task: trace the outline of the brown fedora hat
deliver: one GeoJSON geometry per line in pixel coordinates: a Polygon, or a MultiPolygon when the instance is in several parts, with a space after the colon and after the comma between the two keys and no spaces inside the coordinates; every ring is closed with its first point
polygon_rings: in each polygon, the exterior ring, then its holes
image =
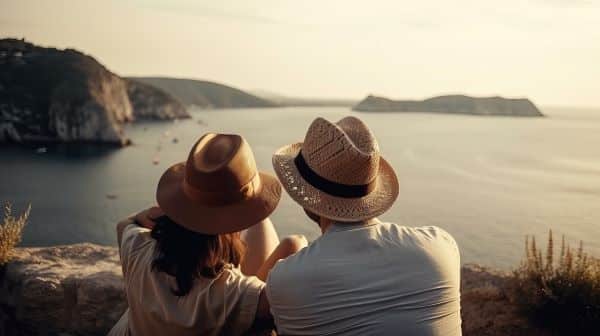
{"type": "Polygon", "coordinates": [[[240,231],[257,223],[269,216],[278,204],[281,194],[281,186],[275,177],[258,171],[251,148],[244,138],[238,135],[208,133],[201,137],[192,148],[187,161],[173,165],[161,176],[157,189],[156,196],[158,204],[167,216],[189,230],[206,234],[220,234],[240,231]]]}
{"type": "Polygon", "coordinates": [[[304,208],[324,217],[344,222],[352,222],[369,219],[382,214],[392,206],[399,193],[399,185],[395,172],[389,163],[381,157],[378,144],[374,136],[367,126],[360,119],[353,117],[346,117],[336,123],[332,123],[322,118],[315,119],[307,131],[304,142],[285,146],[276,151],[273,157],[273,166],[282,184],[290,196],[304,208]]]}

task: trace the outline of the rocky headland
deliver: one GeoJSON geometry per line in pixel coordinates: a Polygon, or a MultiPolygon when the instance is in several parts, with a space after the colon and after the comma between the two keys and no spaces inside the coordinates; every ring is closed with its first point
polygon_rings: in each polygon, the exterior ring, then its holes
{"type": "Polygon", "coordinates": [[[150,119],[166,120],[189,117],[184,105],[167,93],[157,88],[141,83],[124,79],[113,73],[92,57],[72,49],[44,48],[19,39],[0,39],[0,142],[13,142],[22,143],[31,142],[100,143],[122,145],[129,143],[121,125],[137,120],[150,119]]]}
{"type": "Polygon", "coordinates": [[[131,79],[126,79],[127,92],[130,99],[136,120],[162,120],[185,119],[191,117],[186,108],[181,102],[166,92],[150,85],[131,79]]]}
{"type": "Polygon", "coordinates": [[[462,95],[452,95],[440,96],[422,100],[392,100],[387,98],[369,95],[353,107],[353,110],[365,112],[422,112],[445,113],[479,115],[513,116],[536,117],[542,117],[543,115],[539,109],[528,99],[524,98],[515,98],[515,99],[499,97],[473,97],[462,95]]]}
{"type": "Polygon", "coordinates": [[[39,47],[23,40],[9,39],[1,39],[0,44],[0,141],[29,142],[97,142],[121,145],[126,143],[127,139],[120,125],[134,119],[131,103],[127,95],[126,84],[122,79],[97,62],[94,58],[72,49],[63,50],[39,47]]]}
{"type": "MultiPolygon", "coordinates": [[[[0,269],[0,335],[12,336],[19,335],[105,335],[126,309],[127,305],[123,285],[117,248],[84,243],[72,245],[36,248],[16,248],[14,260],[0,269]]],[[[462,269],[462,315],[464,335],[546,335],[550,334],[532,326],[524,319],[506,294],[509,278],[506,273],[475,265],[465,265],[462,269]]]]}

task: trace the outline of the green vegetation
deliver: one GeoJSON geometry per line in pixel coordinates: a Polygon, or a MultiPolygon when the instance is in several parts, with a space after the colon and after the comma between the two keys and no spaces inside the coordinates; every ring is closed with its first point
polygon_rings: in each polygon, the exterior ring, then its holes
{"type": "Polygon", "coordinates": [[[29,206],[26,211],[16,218],[12,214],[12,209],[10,204],[6,204],[5,207],[4,219],[0,226],[0,265],[3,265],[10,261],[14,247],[21,241],[22,230],[28,219],[31,207],[29,206]]]}
{"type": "Polygon", "coordinates": [[[543,254],[541,248],[536,245],[535,237],[526,237],[525,248],[525,258],[517,269],[513,273],[513,285],[511,289],[512,298],[523,311],[536,323],[544,327],[551,328],[555,331],[571,335],[600,335],[600,259],[585,254],[582,241],[576,250],[572,249],[566,242],[563,235],[559,255],[555,260],[552,232],[550,230],[545,256],[543,254]]]}

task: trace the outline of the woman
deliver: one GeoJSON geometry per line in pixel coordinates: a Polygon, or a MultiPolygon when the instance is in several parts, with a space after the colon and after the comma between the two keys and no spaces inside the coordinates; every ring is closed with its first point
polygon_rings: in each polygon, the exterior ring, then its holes
{"type": "Polygon", "coordinates": [[[200,138],[193,147],[186,162],[178,163],[167,170],[160,179],[156,194],[158,206],[145,210],[117,225],[117,234],[129,308],[108,335],[240,335],[251,329],[268,326],[272,323],[263,282],[276,261],[294,253],[306,245],[306,240],[300,236],[286,238],[279,243],[276,233],[268,217],[278,204],[282,188],[275,178],[257,170],[252,152],[248,144],[241,136],[209,133],[200,138]]]}

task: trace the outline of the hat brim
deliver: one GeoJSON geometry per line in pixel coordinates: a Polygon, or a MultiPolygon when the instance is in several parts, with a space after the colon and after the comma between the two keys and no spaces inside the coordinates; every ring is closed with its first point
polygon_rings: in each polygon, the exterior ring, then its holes
{"type": "Polygon", "coordinates": [[[275,177],[263,172],[259,172],[261,182],[260,187],[251,197],[234,203],[220,206],[209,206],[187,196],[183,189],[183,183],[185,168],[185,163],[179,163],[170,167],[161,177],[157,188],[156,197],[158,204],[167,216],[180,225],[192,231],[205,234],[222,234],[240,231],[258,223],[269,216],[275,209],[280,199],[281,193],[281,186],[275,177]]]}
{"type": "Polygon", "coordinates": [[[332,196],[314,187],[303,178],[295,165],[294,160],[302,148],[302,143],[295,143],[281,148],[275,152],[272,159],[275,172],[284,188],[294,201],[303,207],[321,216],[331,219],[344,222],[351,222],[360,221],[376,217],[387,211],[394,204],[399,192],[399,185],[397,177],[393,169],[387,161],[380,157],[379,169],[374,188],[368,195],[358,198],[347,198],[332,196]]]}

